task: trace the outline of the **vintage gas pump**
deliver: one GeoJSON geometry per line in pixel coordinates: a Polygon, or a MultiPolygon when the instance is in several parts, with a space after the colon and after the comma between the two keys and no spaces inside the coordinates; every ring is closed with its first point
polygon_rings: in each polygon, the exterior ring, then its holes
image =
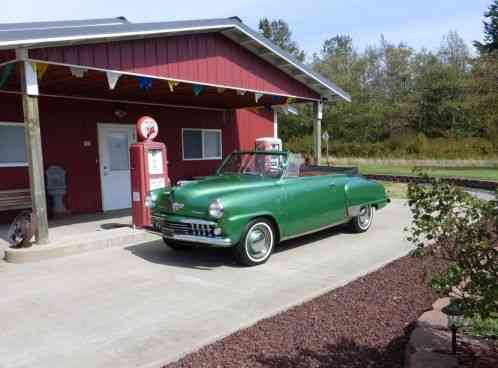
{"type": "Polygon", "coordinates": [[[151,201],[150,192],[157,189],[170,186],[167,167],[167,153],[165,143],[152,141],[157,137],[158,131],[158,124],[152,117],[144,116],[137,121],[137,132],[139,142],[130,146],[131,180],[132,202],[132,220],[134,226],[143,227],[147,227],[151,225],[150,212],[150,208],[151,201]]]}
{"type": "MultiPolygon", "coordinates": [[[[278,138],[268,137],[264,137],[256,139],[255,144],[255,150],[260,151],[282,151],[282,140],[278,138]]],[[[262,170],[266,171],[270,171],[273,169],[277,169],[281,167],[282,161],[281,163],[282,157],[278,156],[272,157],[257,157],[257,161],[256,163],[262,170]]]]}

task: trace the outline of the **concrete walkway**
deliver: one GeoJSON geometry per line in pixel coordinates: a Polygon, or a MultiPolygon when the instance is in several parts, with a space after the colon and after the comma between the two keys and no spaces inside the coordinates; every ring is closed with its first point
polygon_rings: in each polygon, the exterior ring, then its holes
{"type": "Polygon", "coordinates": [[[241,268],[234,264],[228,251],[200,250],[185,252],[171,252],[160,241],[110,249],[37,263],[16,265],[0,262],[0,364],[1,368],[20,367],[158,367],[215,340],[289,307],[303,302],[346,283],[407,253],[411,247],[404,239],[402,228],[409,223],[409,212],[402,202],[395,202],[379,213],[372,229],[366,234],[349,234],[336,229],[287,242],[280,247],[267,264],[253,268],[241,268]]]}

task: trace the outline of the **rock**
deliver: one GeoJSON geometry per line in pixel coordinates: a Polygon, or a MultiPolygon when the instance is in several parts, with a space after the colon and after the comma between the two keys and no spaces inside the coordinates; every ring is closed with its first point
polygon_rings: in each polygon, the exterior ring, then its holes
{"type": "Polygon", "coordinates": [[[417,326],[422,327],[428,327],[442,329],[448,329],[448,319],[446,315],[439,310],[432,310],[427,312],[426,312],[419,318],[417,322],[417,326]]]}
{"type": "Polygon", "coordinates": [[[438,299],[432,306],[434,310],[436,310],[440,311],[450,303],[450,299],[449,297],[445,297],[445,298],[438,299]]]}
{"type": "Polygon", "coordinates": [[[408,368],[454,368],[458,367],[458,362],[455,356],[444,354],[424,351],[420,351],[415,353],[410,356],[409,361],[408,368]]]}
{"type": "Polygon", "coordinates": [[[428,351],[451,352],[451,333],[445,331],[424,327],[417,327],[411,334],[409,343],[411,351],[417,352],[422,351],[428,351]]]}

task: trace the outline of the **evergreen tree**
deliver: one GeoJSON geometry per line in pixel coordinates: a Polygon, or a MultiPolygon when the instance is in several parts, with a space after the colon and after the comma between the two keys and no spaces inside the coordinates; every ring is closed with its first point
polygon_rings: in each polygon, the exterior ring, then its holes
{"type": "Polygon", "coordinates": [[[305,57],[305,53],[301,50],[300,50],[298,45],[292,38],[292,33],[287,22],[281,19],[275,20],[270,20],[267,18],[262,18],[259,23],[259,29],[262,34],[278,46],[292,55],[300,61],[304,61],[305,57]]]}
{"type": "Polygon", "coordinates": [[[474,42],[474,46],[482,53],[487,53],[492,52],[498,50],[498,0],[494,0],[494,1],[489,7],[488,11],[484,14],[488,21],[484,20],[484,43],[477,41],[474,42]]]}

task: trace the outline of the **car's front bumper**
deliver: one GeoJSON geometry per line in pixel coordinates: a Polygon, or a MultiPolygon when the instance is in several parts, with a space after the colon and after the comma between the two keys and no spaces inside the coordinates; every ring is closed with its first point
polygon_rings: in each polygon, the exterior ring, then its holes
{"type": "Polygon", "coordinates": [[[228,237],[222,235],[215,235],[214,231],[218,228],[218,224],[215,222],[198,219],[189,218],[177,216],[169,216],[152,216],[152,231],[161,234],[164,238],[182,242],[192,243],[217,247],[230,247],[235,243],[228,237]]]}

